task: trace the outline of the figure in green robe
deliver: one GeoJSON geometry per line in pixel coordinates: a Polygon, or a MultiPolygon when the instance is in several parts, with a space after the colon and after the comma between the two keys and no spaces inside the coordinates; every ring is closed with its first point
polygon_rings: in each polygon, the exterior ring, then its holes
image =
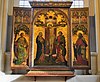
{"type": "Polygon", "coordinates": [[[14,63],[19,65],[22,64],[26,64],[27,63],[28,55],[28,44],[25,38],[24,37],[24,33],[21,33],[19,38],[18,39],[15,43],[15,53],[18,53],[14,55],[16,56],[16,58],[14,62],[16,62],[14,63]]]}

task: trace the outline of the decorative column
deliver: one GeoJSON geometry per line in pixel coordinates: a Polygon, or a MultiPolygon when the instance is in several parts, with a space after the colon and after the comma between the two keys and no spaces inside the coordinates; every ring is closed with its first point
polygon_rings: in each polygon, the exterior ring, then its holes
{"type": "Polygon", "coordinates": [[[95,2],[95,16],[96,30],[96,44],[97,42],[96,46],[97,50],[96,48],[98,54],[97,57],[97,74],[100,74],[100,0],[94,0],[95,2]]]}

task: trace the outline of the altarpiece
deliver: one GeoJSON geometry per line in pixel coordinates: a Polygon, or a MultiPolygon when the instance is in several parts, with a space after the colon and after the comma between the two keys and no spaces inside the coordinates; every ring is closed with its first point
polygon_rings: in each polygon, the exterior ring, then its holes
{"type": "Polygon", "coordinates": [[[13,33],[12,37],[11,62],[11,68],[14,69],[20,69],[20,68],[28,70],[63,70],[82,69],[89,69],[90,67],[90,62],[89,43],[89,15],[88,8],[70,8],[72,2],[69,1],[65,2],[40,2],[32,1],[34,2],[30,2],[30,6],[31,4],[32,8],[26,8],[14,7],[13,10],[13,33]]]}

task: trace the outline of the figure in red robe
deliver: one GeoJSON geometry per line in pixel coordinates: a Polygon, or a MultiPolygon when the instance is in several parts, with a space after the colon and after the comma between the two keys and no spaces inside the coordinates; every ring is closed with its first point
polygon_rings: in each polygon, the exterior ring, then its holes
{"type": "Polygon", "coordinates": [[[57,55],[56,63],[63,64],[67,61],[65,61],[66,50],[65,45],[66,47],[65,42],[65,38],[62,32],[60,31],[59,30],[56,42],[57,46],[56,45],[57,55]]]}
{"type": "Polygon", "coordinates": [[[75,44],[74,45],[74,55],[76,59],[78,64],[83,64],[84,62],[85,59],[86,61],[86,50],[87,44],[85,39],[82,34],[83,33],[79,33],[78,36],[78,38],[75,44]]]}

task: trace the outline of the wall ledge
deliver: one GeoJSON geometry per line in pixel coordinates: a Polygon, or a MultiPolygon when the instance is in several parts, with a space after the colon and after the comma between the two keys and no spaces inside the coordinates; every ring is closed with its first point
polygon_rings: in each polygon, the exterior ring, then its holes
{"type": "Polygon", "coordinates": [[[90,52],[91,54],[91,56],[97,56],[99,54],[96,52],[90,52]]]}

